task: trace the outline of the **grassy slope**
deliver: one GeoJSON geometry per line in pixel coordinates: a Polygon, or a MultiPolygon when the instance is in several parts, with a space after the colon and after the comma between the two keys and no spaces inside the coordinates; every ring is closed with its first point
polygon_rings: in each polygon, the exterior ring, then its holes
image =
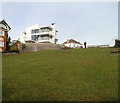
{"type": "Polygon", "coordinates": [[[36,52],[30,52],[12,55],[6,56],[3,57],[3,100],[26,100],[30,101],[35,100],[55,100],[53,101],[60,100],[70,101],[75,100],[73,101],[86,100],[84,101],[91,100],[93,101],[98,100],[117,100],[117,95],[118,87],[117,89],[118,84],[117,79],[118,81],[117,74],[118,56],[115,54],[111,54],[110,52],[112,48],[86,48],[88,49],[64,50],[44,50],[36,52]]]}

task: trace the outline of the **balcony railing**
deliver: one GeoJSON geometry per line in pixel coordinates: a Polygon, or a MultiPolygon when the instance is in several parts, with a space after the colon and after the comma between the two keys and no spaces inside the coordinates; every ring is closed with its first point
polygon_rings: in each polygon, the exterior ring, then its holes
{"type": "Polygon", "coordinates": [[[45,34],[54,35],[54,32],[52,31],[43,31],[45,32],[41,32],[32,34],[33,35],[44,35],[45,34]]]}
{"type": "Polygon", "coordinates": [[[52,39],[48,38],[50,39],[42,39],[44,38],[36,40],[36,42],[52,42],[52,39]]]}
{"type": "Polygon", "coordinates": [[[46,37],[42,37],[38,38],[38,40],[50,40],[52,38],[46,37]]]}

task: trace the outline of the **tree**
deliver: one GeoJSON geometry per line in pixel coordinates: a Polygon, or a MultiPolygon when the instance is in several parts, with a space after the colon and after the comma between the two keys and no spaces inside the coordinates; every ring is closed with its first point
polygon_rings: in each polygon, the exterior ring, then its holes
{"type": "Polygon", "coordinates": [[[7,38],[6,43],[6,51],[9,51],[10,50],[10,46],[9,46],[11,39],[10,35],[9,38],[7,35],[7,37],[6,40],[7,38]]]}

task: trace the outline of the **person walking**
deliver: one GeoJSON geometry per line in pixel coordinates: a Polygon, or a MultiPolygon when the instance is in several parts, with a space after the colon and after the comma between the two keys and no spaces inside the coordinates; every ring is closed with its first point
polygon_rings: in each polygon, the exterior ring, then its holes
{"type": "Polygon", "coordinates": [[[85,41],[84,44],[84,48],[86,48],[87,43],[85,41]]]}

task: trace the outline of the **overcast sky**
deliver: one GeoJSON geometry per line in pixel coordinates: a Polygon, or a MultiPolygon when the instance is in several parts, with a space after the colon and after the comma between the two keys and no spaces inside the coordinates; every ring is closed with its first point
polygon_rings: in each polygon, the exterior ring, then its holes
{"type": "Polygon", "coordinates": [[[51,2],[44,3],[42,2],[38,2],[40,3],[34,2],[30,3],[29,1],[28,3],[22,2],[24,3],[16,2],[11,3],[5,2],[7,3],[2,3],[2,18],[4,18],[8,23],[11,27],[9,34],[10,35],[12,39],[16,39],[20,37],[23,31],[24,33],[25,28],[35,24],[45,25],[51,25],[52,23],[56,23],[57,25],[58,35],[57,35],[59,43],[62,43],[68,39],[74,39],[82,43],[86,41],[88,45],[96,45],[107,44],[114,45],[114,41],[118,36],[118,3],[116,2],[89,2],[63,2],[55,2],[57,3],[51,2]]]}

